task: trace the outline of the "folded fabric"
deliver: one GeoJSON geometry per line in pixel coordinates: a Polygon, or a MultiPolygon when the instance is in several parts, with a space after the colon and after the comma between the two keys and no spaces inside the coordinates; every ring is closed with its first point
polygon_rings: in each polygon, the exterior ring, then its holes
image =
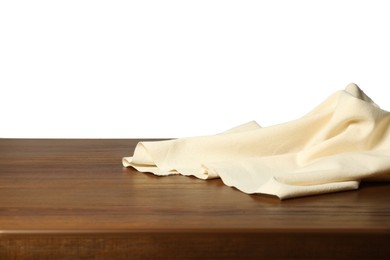
{"type": "Polygon", "coordinates": [[[248,194],[258,193],[274,195],[282,199],[356,189],[361,181],[367,179],[390,179],[390,113],[381,109],[355,84],[349,84],[346,89],[333,94],[311,112],[299,119],[278,125],[262,128],[255,122],[250,122],[217,135],[182,138],[173,140],[138,143],[132,157],[123,157],[123,166],[132,167],[141,172],[151,172],[160,176],[173,174],[192,175],[202,179],[221,178],[226,185],[234,187],[248,194]]]}

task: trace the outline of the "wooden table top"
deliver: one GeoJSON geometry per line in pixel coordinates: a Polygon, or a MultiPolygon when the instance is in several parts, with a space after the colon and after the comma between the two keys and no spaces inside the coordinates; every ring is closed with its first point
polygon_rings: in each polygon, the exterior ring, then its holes
{"type": "Polygon", "coordinates": [[[387,243],[390,239],[390,183],[362,183],[358,190],[281,201],[275,197],[263,195],[248,195],[226,186],[218,179],[204,181],[192,177],[176,176],[159,177],[122,167],[121,158],[132,154],[139,139],[0,139],[0,257],[43,257],[50,256],[65,257],[82,255],[91,258],[102,258],[110,253],[116,253],[118,257],[150,257],[160,254],[188,257],[193,256],[264,256],[273,257],[356,256],[386,257],[390,255],[387,243]]]}

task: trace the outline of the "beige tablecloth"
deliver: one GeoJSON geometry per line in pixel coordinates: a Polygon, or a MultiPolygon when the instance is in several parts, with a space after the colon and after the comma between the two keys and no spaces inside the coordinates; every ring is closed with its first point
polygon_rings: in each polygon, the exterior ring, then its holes
{"type": "Polygon", "coordinates": [[[201,179],[220,178],[226,184],[249,194],[258,193],[274,195],[282,199],[347,190],[357,189],[361,180],[367,179],[388,180],[390,169],[390,119],[389,112],[382,110],[354,84],[349,84],[344,90],[334,93],[312,111],[300,119],[262,129],[256,122],[250,122],[217,135],[184,138],[165,141],[141,142],[137,145],[133,157],[123,157],[123,166],[132,167],[142,172],[151,172],[160,176],[175,174],[192,175],[201,179]]]}

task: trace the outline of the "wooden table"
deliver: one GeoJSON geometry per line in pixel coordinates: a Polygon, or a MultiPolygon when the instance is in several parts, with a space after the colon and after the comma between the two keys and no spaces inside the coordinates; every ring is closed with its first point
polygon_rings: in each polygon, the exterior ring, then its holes
{"type": "Polygon", "coordinates": [[[155,258],[246,257],[283,258],[321,257],[328,258],[390,258],[390,183],[364,183],[359,190],[281,201],[274,197],[262,195],[248,195],[222,184],[220,179],[205,181],[190,177],[178,176],[158,177],[122,167],[120,158],[131,155],[138,140],[99,140],[0,139],[0,259],[104,259],[155,258]]]}

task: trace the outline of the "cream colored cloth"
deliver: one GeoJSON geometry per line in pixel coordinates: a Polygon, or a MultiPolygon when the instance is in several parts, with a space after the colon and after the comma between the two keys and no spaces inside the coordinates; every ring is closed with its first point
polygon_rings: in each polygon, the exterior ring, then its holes
{"type": "Polygon", "coordinates": [[[297,120],[274,126],[262,128],[255,122],[247,123],[217,135],[185,138],[165,141],[145,142],[138,143],[133,156],[123,158],[123,164],[126,168],[130,166],[142,172],[151,172],[157,175],[169,175],[173,174],[192,175],[201,179],[220,178],[226,184],[249,194],[258,193],[274,195],[282,199],[347,190],[357,189],[360,181],[369,178],[379,178],[388,179],[390,170],[390,113],[382,110],[354,84],[349,84],[345,90],[336,92],[305,116],[297,120]]]}

